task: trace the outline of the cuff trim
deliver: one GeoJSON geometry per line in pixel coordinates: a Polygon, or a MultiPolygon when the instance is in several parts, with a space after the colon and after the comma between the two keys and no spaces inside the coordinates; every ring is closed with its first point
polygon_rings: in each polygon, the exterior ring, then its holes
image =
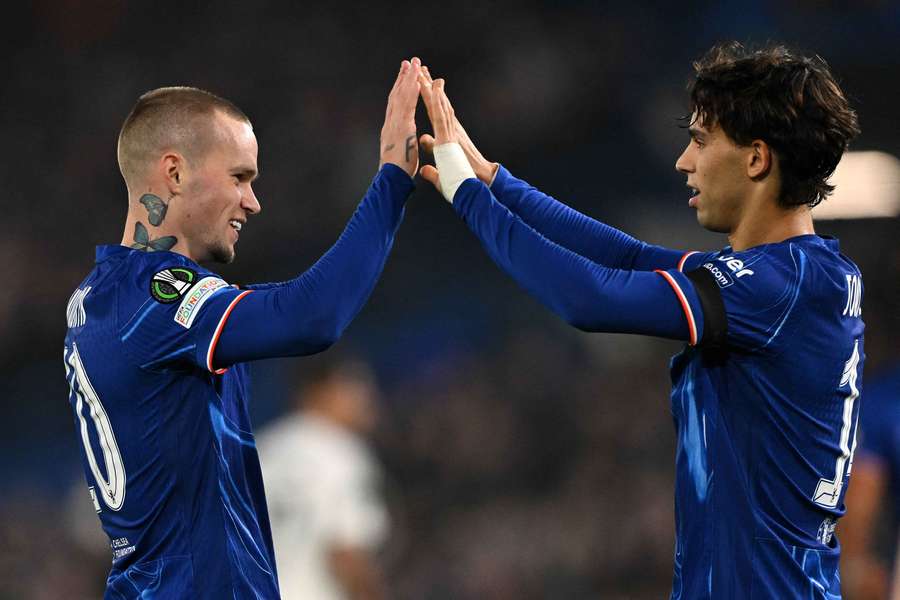
{"type": "Polygon", "coordinates": [[[690,338],[688,343],[692,346],[696,346],[698,342],[697,335],[697,326],[689,303],[684,293],[677,282],[670,273],[660,270],[654,271],[664,277],[674,291],[680,302],[688,323],[689,333],[690,338]]]}
{"type": "Polygon", "coordinates": [[[218,369],[214,369],[213,362],[214,352],[225,324],[232,311],[239,301],[252,292],[252,290],[246,290],[234,298],[222,315],[213,335],[207,353],[206,364],[209,371],[218,375],[224,374],[228,368],[218,369]]]}

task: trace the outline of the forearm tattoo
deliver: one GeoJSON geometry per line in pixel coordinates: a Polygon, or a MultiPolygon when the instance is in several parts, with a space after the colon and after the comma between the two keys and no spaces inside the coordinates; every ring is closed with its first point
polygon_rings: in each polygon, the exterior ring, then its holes
{"type": "Polygon", "coordinates": [[[178,239],[174,236],[166,236],[154,239],[150,239],[149,234],[146,228],[140,221],[135,224],[134,238],[134,242],[130,247],[134,249],[148,252],[161,250],[165,251],[169,250],[176,245],[178,239]]]}
{"type": "Polygon", "coordinates": [[[415,149],[415,145],[414,141],[417,135],[413,134],[406,138],[405,145],[406,143],[405,156],[405,162],[410,162],[410,151],[415,149]]]}
{"type": "Polygon", "coordinates": [[[159,226],[165,218],[168,206],[161,198],[153,194],[148,194],[141,195],[139,202],[145,206],[149,214],[149,221],[152,226],[159,226]]]}
{"type": "Polygon", "coordinates": [[[395,147],[395,144],[391,143],[393,144],[390,144],[385,147],[383,152],[385,152],[385,153],[391,150],[395,147]]]}

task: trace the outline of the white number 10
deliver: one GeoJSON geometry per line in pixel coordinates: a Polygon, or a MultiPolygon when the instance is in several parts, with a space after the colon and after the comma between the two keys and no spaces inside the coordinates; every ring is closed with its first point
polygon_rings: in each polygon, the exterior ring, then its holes
{"type": "Polygon", "coordinates": [[[852,462],[853,453],[856,447],[856,435],[855,428],[852,443],[850,439],[850,430],[855,423],[853,419],[853,406],[855,401],[859,396],[859,391],[857,386],[858,368],[860,359],[859,350],[859,341],[856,340],[851,356],[845,365],[840,383],[841,387],[849,385],[850,393],[845,397],[842,418],[842,425],[839,442],[841,453],[836,459],[834,480],[820,479],[813,496],[813,501],[822,506],[832,508],[836,507],[842,490],[845,472],[849,473],[852,462]]]}
{"type": "Polygon", "coordinates": [[[71,354],[65,359],[66,375],[72,393],[76,398],[75,411],[80,423],[80,432],[86,455],[95,480],[102,491],[100,495],[107,506],[114,511],[120,510],[124,502],[126,477],[123,461],[107,414],[88,377],[76,345],[73,342],[71,354]],[[96,430],[99,445],[102,450],[106,473],[105,478],[101,471],[94,454],[88,431],[88,423],[83,413],[84,404],[88,405],[90,416],[96,430]]]}

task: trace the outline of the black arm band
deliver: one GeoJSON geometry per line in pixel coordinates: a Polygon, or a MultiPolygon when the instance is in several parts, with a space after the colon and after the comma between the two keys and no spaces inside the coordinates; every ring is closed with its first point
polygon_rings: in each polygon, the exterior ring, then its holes
{"type": "Polygon", "coordinates": [[[702,267],[685,273],[686,277],[692,282],[700,302],[704,318],[704,327],[703,336],[697,346],[709,349],[722,349],[726,348],[727,322],[725,309],[718,284],[711,272],[702,267]]]}

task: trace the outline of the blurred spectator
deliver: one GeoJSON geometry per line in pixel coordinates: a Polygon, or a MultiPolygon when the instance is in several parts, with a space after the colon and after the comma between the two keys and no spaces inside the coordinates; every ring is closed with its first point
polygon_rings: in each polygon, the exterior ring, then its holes
{"type": "Polygon", "coordinates": [[[864,388],[862,409],[860,415],[860,439],[853,465],[851,481],[846,497],[847,514],[840,531],[840,538],[843,548],[842,578],[847,600],[881,600],[885,598],[900,599],[900,588],[896,566],[893,570],[893,584],[889,584],[890,562],[896,563],[898,533],[900,533],[900,361],[864,388]],[[885,528],[876,527],[882,521],[891,525],[885,528]],[[885,540],[879,531],[892,532],[885,540]]]}
{"type": "Polygon", "coordinates": [[[364,437],[375,426],[377,389],[371,372],[366,365],[356,362],[330,362],[322,364],[294,393],[292,411],[258,434],[258,444],[266,489],[282,597],[286,600],[316,599],[321,600],[371,600],[383,597],[382,574],[374,556],[376,549],[385,540],[388,528],[388,516],[378,490],[381,477],[380,469],[364,437]]]}

